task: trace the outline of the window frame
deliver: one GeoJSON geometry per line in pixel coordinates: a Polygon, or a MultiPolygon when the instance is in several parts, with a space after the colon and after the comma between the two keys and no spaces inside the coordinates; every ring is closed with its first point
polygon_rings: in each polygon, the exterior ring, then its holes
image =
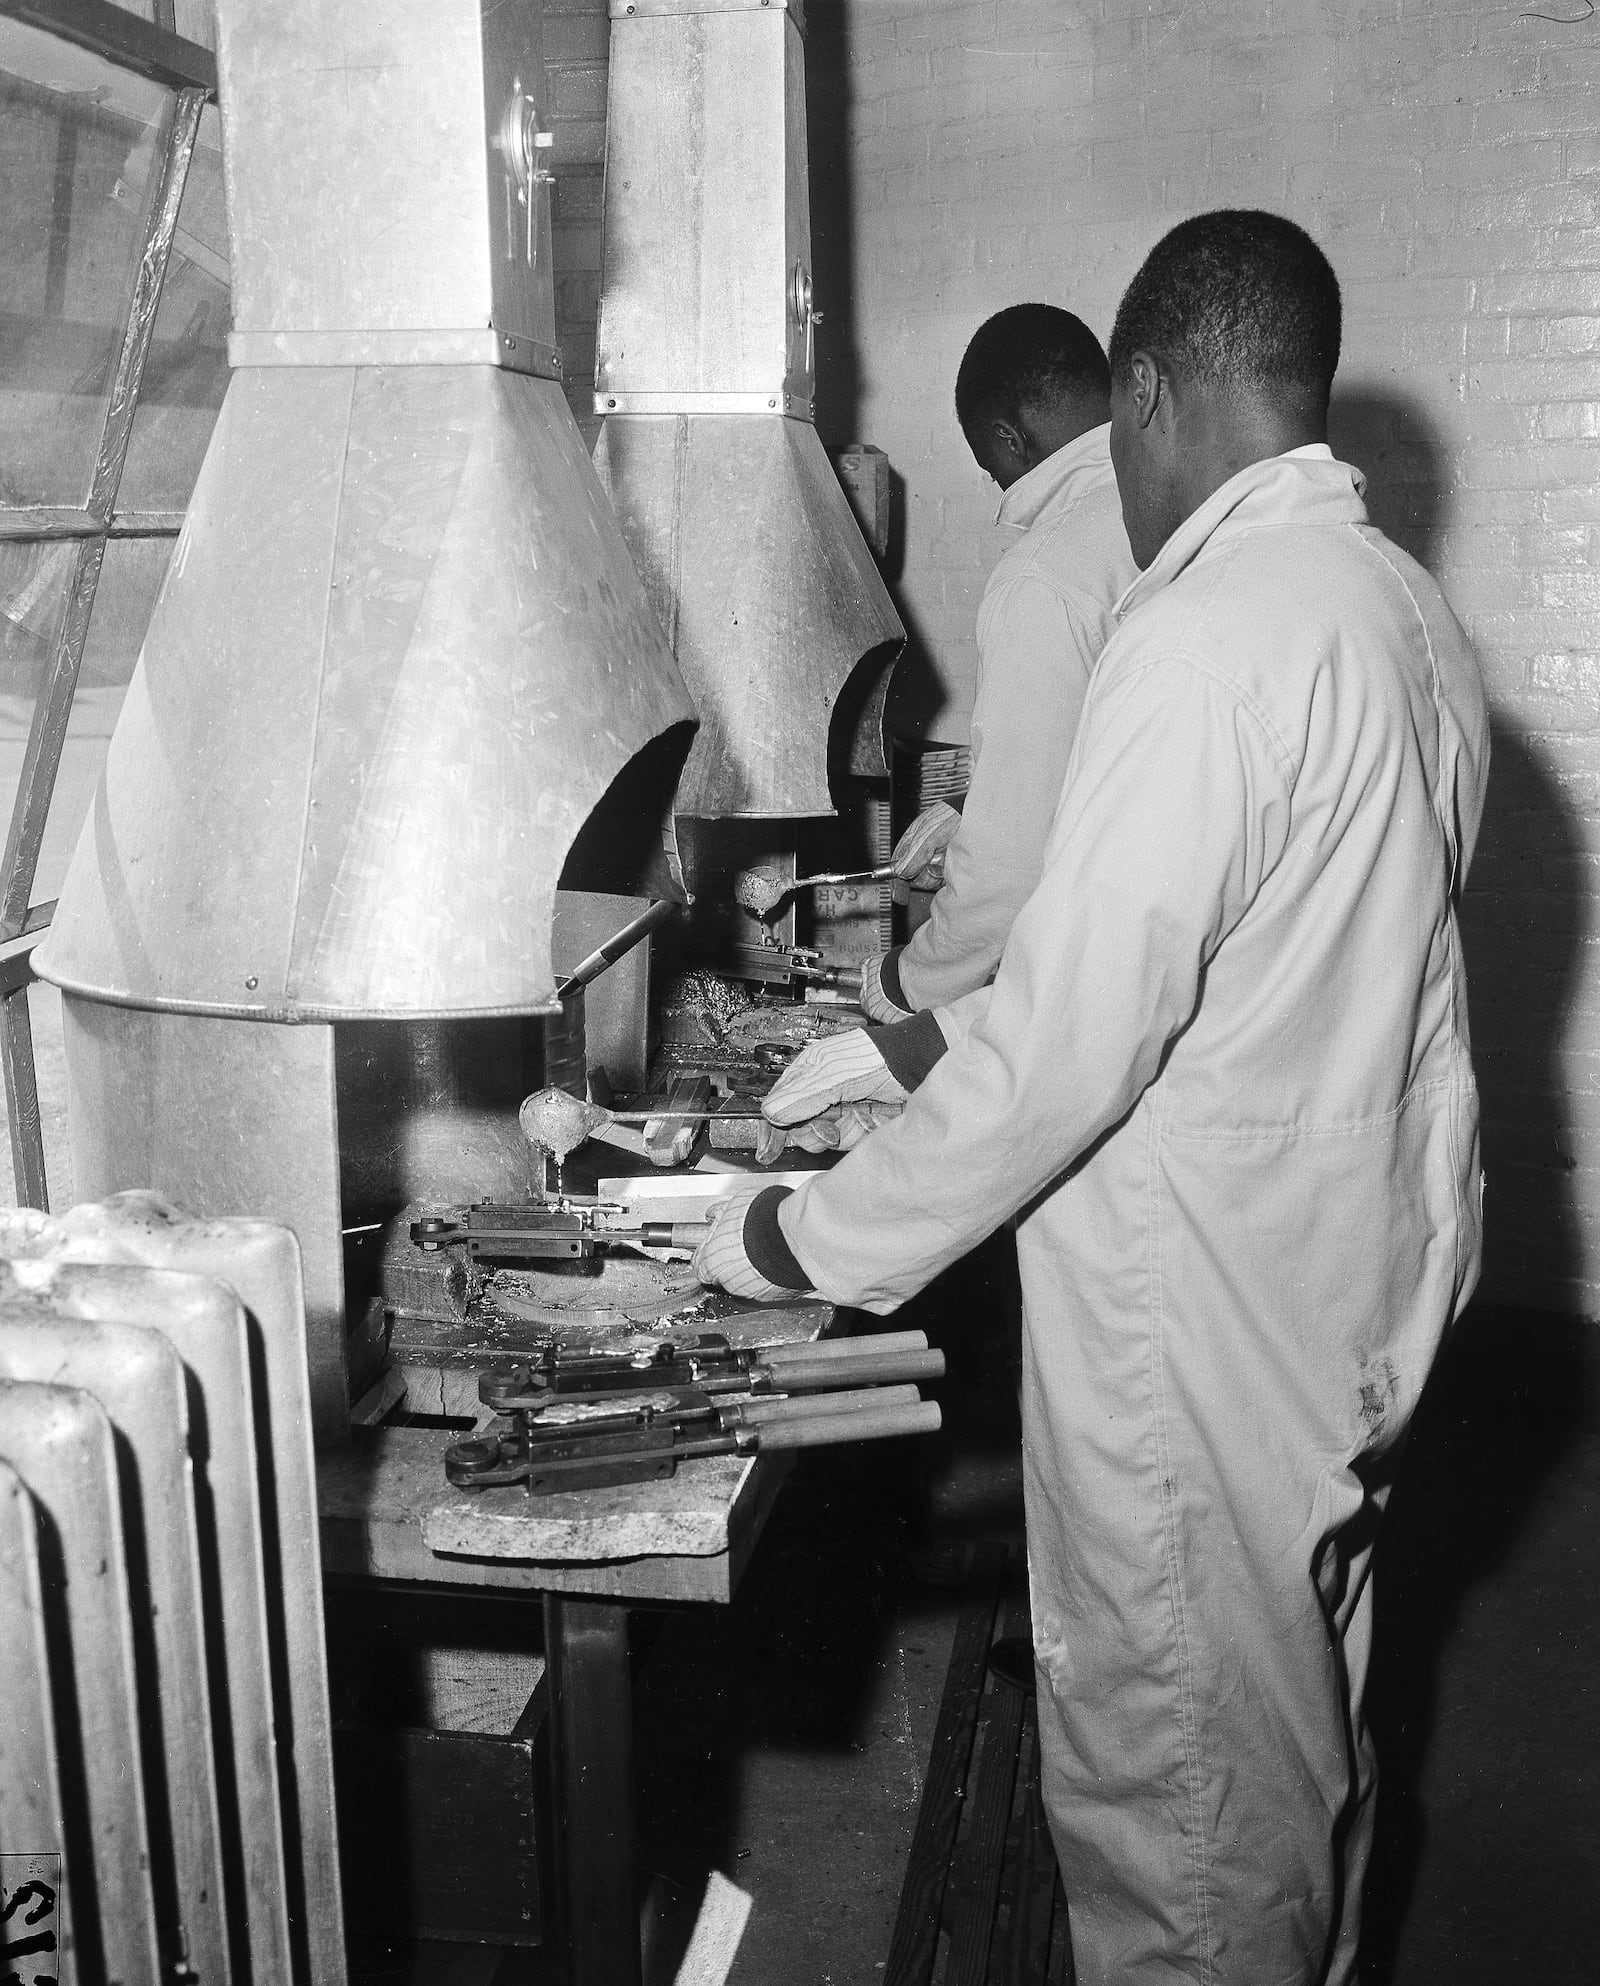
{"type": "Polygon", "coordinates": [[[130,301],[89,494],[82,506],[38,506],[0,511],[0,538],[15,542],[75,541],[78,559],[54,641],[49,669],[35,706],[0,867],[0,1066],[3,1070],[18,1205],[48,1212],[48,1191],[29,1006],[33,949],[50,923],[56,904],[30,901],[70,717],[106,545],[113,538],[177,538],[182,513],[117,514],[116,501],[202,110],[216,95],[216,63],[211,51],[172,32],[172,0],[156,0],[157,25],[101,0],[0,0],[0,16],[55,35],[171,90],[175,99],[164,154],[150,204],[144,243],[130,301]]]}

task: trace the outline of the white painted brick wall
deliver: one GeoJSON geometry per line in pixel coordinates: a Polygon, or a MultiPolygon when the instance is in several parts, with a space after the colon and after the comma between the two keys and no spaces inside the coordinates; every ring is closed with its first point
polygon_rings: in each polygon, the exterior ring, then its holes
{"type": "MultiPolygon", "coordinates": [[[[1303,221],[1331,252],[1345,288],[1346,342],[1335,440],[1368,470],[1377,517],[1435,570],[1480,645],[1496,714],[1496,775],[1467,917],[1489,1180],[1487,1294],[1600,1315],[1600,935],[1591,909],[1600,862],[1600,559],[1600,24],[1563,26],[1499,0],[809,0],[817,268],[836,273],[819,338],[819,406],[830,445],[864,437],[885,448],[905,487],[902,598],[937,740],[965,740],[977,599],[999,547],[992,504],[955,427],[949,392],[966,337],[992,310],[1032,297],[1068,303],[1105,336],[1122,288],[1148,246],[1178,217],[1216,204],[1270,205],[1303,221]]],[[[573,407],[587,431],[597,292],[607,30],[604,0],[547,0],[545,34],[554,126],[556,301],[573,407]]],[[[176,0],[191,33],[205,0],[176,0]]]]}
{"type": "Polygon", "coordinates": [[[1480,646],[1496,717],[1496,774],[1468,911],[1475,1044],[1486,1109],[1488,1294],[1537,1306],[1600,1312],[1600,946],[1592,908],[1600,861],[1600,269],[1600,34],[1486,0],[837,0],[813,5],[814,34],[843,33],[852,176],[847,196],[854,292],[834,324],[853,339],[858,431],[885,449],[907,485],[903,599],[939,707],[929,735],[960,741],[971,699],[972,617],[998,545],[991,504],[955,427],[949,390],[966,337],[992,310],[1032,297],[1068,304],[1105,336],[1122,288],[1152,241],[1184,214],[1223,204],[1269,205],[1303,222],[1329,250],[1344,284],[1347,328],[1334,440],[1370,472],[1375,515],[1432,566],[1480,646]]]}

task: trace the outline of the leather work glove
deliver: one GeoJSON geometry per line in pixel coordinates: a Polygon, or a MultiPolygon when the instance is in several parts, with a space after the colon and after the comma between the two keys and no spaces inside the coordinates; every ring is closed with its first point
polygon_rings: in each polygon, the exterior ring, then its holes
{"type": "Polygon", "coordinates": [[[895,875],[919,890],[932,891],[940,887],[944,880],[945,853],[961,823],[961,813],[944,801],[936,801],[918,814],[896,843],[891,859],[895,875]]]}
{"type": "Polygon", "coordinates": [[[754,1301],[796,1300],[797,1292],[773,1283],[752,1264],[744,1246],[744,1225],[750,1202],[765,1188],[756,1187],[715,1203],[710,1211],[710,1229],[696,1251],[691,1266],[702,1285],[720,1287],[732,1295],[754,1301]]]}
{"type": "Polygon", "coordinates": [[[790,1131],[789,1142],[811,1150],[849,1149],[882,1119],[877,1112],[852,1115],[847,1132],[839,1106],[893,1106],[896,1115],[909,1093],[894,1076],[867,1030],[853,1030],[810,1045],[796,1057],[761,1103],[764,1118],[790,1131]]]}
{"type": "Polygon", "coordinates": [[[808,1151],[851,1150],[875,1128],[902,1115],[903,1104],[869,1101],[847,1102],[833,1106],[785,1134],[788,1146],[808,1151]]]}
{"type": "Polygon", "coordinates": [[[906,1019],[910,1011],[896,1002],[882,986],[883,953],[868,957],[863,963],[860,976],[859,1004],[872,1022],[888,1024],[906,1019]]]}

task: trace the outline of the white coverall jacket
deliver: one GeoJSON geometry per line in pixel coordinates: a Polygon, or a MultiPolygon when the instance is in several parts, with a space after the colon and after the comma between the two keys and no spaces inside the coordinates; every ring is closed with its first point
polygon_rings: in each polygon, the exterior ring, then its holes
{"type": "Polygon", "coordinates": [[[1445,1329],[1476,1281],[1480,1237],[1476,1099],[1455,908],[1480,819],[1489,748],[1483,687],[1471,648],[1430,577],[1367,522],[1358,473],[1334,461],[1281,456],[1247,467],[1186,520],[1134,586],[1094,676],[1037,890],[1018,917],[993,986],[934,1016],[950,1046],[895,1121],[782,1204],[777,1223],[800,1265],[829,1299],[886,1313],[1020,1209],[1026,1501],[1047,1808],[1064,1872],[1080,1986],[1344,1986],[1352,1977],[1375,1772],[1361,1710],[1371,1624],[1370,1552],[1395,1453],[1445,1329]]]}
{"type": "Polygon", "coordinates": [[[1025,532],[1003,555],[989,578],[977,619],[978,674],[971,728],[971,773],[960,826],[946,854],[945,882],[933,898],[930,917],[896,954],[891,996],[913,1011],[941,1005],[991,980],[1015,916],[1038,883],[1045,846],[1091,674],[1115,623],[1115,604],[1136,576],[1108,451],[1108,424],[1079,436],[1023,475],[1005,492],[996,522],[1025,532]]]}

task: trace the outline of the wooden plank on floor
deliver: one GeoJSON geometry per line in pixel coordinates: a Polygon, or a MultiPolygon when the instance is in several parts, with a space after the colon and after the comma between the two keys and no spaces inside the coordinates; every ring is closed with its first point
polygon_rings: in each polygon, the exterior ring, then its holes
{"type": "MultiPolygon", "coordinates": [[[[978,1712],[982,1738],[974,1795],[966,1801],[958,1849],[964,1878],[961,1909],[945,1913],[952,1942],[943,1986],[985,1986],[996,1927],[1013,1806],[1026,1693],[991,1675],[978,1712]]],[[[1006,1637],[1029,1637],[1031,1629],[1027,1591],[1009,1596],[1004,1609],[1002,1632],[1006,1637]]]]}
{"type": "Polygon", "coordinates": [[[936,1957],[941,1910],[964,1797],[1005,1558],[1004,1546],[984,1545],[974,1555],[968,1600],[959,1617],[885,1973],[884,1986],[928,1986],[936,1957]]]}
{"type": "Polygon", "coordinates": [[[1012,1804],[1022,1719],[1023,1693],[1006,1683],[992,1683],[984,1705],[984,1739],[973,1798],[967,1802],[967,1840],[969,1881],[963,1907],[952,1926],[952,1942],[945,1986],[984,1986],[999,1897],[1004,1853],[1012,1804]]]}
{"type": "Polygon", "coordinates": [[[1042,1807],[1040,1758],[1035,1707],[1030,1700],[1025,1706],[1019,1756],[1017,1845],[1009,1919],[991,1954],[990,1978],[994,1986],[1035,1986],[1046,1975],[1056,1879],[1056,1862],[1042,1807]]]}

